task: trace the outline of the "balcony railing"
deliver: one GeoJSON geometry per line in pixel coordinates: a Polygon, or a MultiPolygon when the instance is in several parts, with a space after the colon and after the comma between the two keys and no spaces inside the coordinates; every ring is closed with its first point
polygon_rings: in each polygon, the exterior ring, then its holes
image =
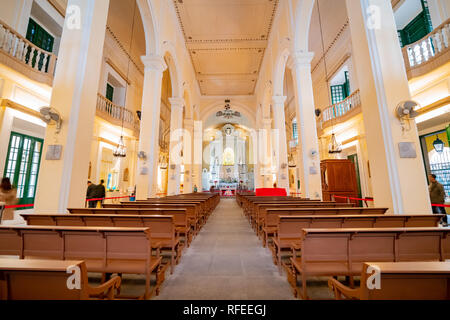
{"type": "Polygon", "coordinates": [[[343,116],[352,110],[360,106],[361,104],[360,96],[360,92],[361,91],[357,90],[344,100],[325,109],[322,116],[322,122],[326,122],[333,119],[338,118],[343,116]]]}
{"type": "Polygon", "coordinates": [[[121,106],[116,105],[101,94],[98,94],[97,103],[97,114],[105,119],[110,122],[116,125],[122,125],[122,119],[125,127],[137,133],[139,132],[140,125],[136,115],[131,111],[121,106]]]}
{"type": "Polygon", "coordinates": [[[408,76],[410,78],[424,74],[439,66],[439,64],[448,62],[450,60],[445,55],[449,52],[450,40],[450,18],[422,39],[412,44],[406,46],[402,49],[408,76]],[[430,68],[425,68],[425,65],[432,61],[436,62],[431,65],[430,68]]]}
{"type": "Polygon", "coordinates": [[[15,62],[9,61],[7,62],[3,57],[0,61],[6,63],[17,63],[14,65],[10,65],[15,69],[22,71],[35,80],[45,82],[50,85],[52,84],[57,57],[52,53],[39,48],[14,30],[2,21],[0,19],[0,53],[6,54],[7,57],[11,58],[15,62]],[[25,67],[21,70],[20,70],[20,66],[25,67]]]}

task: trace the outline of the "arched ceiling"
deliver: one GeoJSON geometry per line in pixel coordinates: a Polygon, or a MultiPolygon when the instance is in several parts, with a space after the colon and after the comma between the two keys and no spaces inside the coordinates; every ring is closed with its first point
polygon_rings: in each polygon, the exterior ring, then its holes
{"type": "Polygon", "coordinates": [[[173,0],[197,77],[202,95],[253,95],[270,33],[274,16],[278,5],[278,0],[269,1],[255,0],[173,0]]]}

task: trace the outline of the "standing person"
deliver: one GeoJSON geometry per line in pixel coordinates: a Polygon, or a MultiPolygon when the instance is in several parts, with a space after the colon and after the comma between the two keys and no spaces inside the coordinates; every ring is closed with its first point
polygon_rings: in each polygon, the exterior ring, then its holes
{"type": "MultiPolygon", "coordinates": [[[[439,183],[436,179],[436,175],[432,174],[428,176],[430,181],[429,189],[430,199],[432,204],[437,204],[441,205],[445,204],[445,200],[446,196],[445,191],[443,185],[439,183]]],[[[434,214],[445,214],[445,217],[443,219],[443,223],[447,225],[447,220],[446,211],[444,207],[433,206],[432,209],[434,214]]]]}
{"type": "MultiPolygon", "coordinates": [[[[13,187],[9,178],[3,178],[0,185],[0,202],[4,202],[6,206],[16,205],[18,201],[17,196],[17,192],[15,188],[13,187]]],[[[2,214],[0,223],[10,220],[14,220],[14,210],[15,209],[11,208],[9,209],[5,209],[2,214]]]]}
{"type": "Polygon", "coordinates": [[[193,192],[196,193],[198,192],[198,189],[196,185],[194,185],[194,187],[193,192]]]}
{"type": "MultiPolygon", "coordinates": [[[[99,182],[101,183],[96,187],[98,191],[98,198],[104,199],[106,196],[106,189],[104,185],[105,181],[103,179],[99,182]]],[[[102,207],[102,205],[104,200],[100,200],[100,203],[102,207]]]]}
{"type": "Polygon", "coordinates": [[[97,203],[96,201],[89,201],[90,199],[94,199],[96,185],[92,184],[91,180],[90,182],[89,180],[87,184],[88,185],[87,189],[86,198],[88,202],[88,207],[91,208],[95,208],[97,203]]]}

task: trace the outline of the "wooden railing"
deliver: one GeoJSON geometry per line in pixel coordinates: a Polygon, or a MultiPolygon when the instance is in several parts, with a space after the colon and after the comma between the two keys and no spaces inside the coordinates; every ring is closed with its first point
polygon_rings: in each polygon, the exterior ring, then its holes
{"type": "Polygon", "coordinates": [[[98,92],[97,105],[97,114],[104,117],[108,121],[113,123],[117,125],[121,125],[123,120],[124,127],[139,132],[139,121],[134,113],[124,107],[115,104],[99,93],[98,92]]]}
{"type": "Polygon", "coordinates": [[[10,27],[7,24],[0,20],[0,51],[4,53],[30,70],[43,75],[51,79],[46,82],[52,82],[56,64],[57,57],[52,53],[44,50],[38,47],[25,38],[10,27]]]}
{"type": "Polygon", "coordinates": [[[431,61],[438,62],[439,64],[449,62],[449,58],[444,56],[449,52],[450,42],[450,19],[447,19],[446,21],[422,39],[416,42],[406,46],[402,49],[407,72],[409,78],[416,76],[418,76],[430,71],[439,66],[434,64],[430,68],[424,69],[423,67],[431,61]],[[414,69],[422,69],[418,71],[414,69]]]}
{"type": "Polygon", "coordinates": [[[357,90],[344,100],[327,108],[323,110],[322,121],[325,122],[337,118],[341,117],[346,114],[350,111],[360,106],[361,104],[360,96],[360,92],[361,91],[357,90]]]}

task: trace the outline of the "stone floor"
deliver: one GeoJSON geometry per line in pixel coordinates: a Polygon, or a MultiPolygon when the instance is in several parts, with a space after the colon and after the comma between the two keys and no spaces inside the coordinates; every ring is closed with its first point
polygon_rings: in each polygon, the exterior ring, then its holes
{"type": "MultiPolygon", "coordinates": [[[[179,264],[171,276],[168,272],[160,294],[155,300],[288,300],[295,299],[284,274],[280,275],[277,267],[273,264],[270,251],[262,247],[261,241],[257,237],[234,199],[222,199],[220,203],[200,233],[194,240],[189,248],[184,251],[179,264]]],[[[332,297],[326,283],[326,279],[319,279],[308,284],[309,293],[312,299],[328,299],[332,297]]],[[[121,292],[131,294],[142,292],[144,281],[142,277],[124,275],[124,279],[121,292]]]]}

